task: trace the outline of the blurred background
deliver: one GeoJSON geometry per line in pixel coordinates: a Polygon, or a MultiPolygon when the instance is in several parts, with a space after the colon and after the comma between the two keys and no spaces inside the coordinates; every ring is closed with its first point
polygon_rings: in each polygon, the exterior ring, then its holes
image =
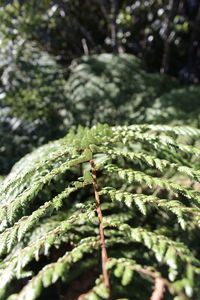
{"type": "Polygon", "coordinates": [[[200,2],[196,0],[139,0],[135,1],[123,0],[21,0],[7,1],[1,0],[0,9],[0,172],[1,178],[8,173],[16,161],[38,146],[65,135],[70,128],[75,128],[79,125],[91,126],[99,122],[111,125],[141,123],[177,124],[200,127],[200,2]]]}

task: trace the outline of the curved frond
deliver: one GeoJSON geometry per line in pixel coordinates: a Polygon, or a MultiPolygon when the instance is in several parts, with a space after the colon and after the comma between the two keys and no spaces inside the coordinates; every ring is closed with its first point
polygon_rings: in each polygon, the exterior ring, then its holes
{"type": "Polygon", "coordinates": [[[200,176],[198,159],[200,152],[198,145],[200,130],[187,127],[152,125],[139,125],[111,127],[100,124],[90,129],[79,127],[76,133],[72,131],[64,138],[44,146],[22,159],[13,169],[1,186],[1,202],[0,219],[1,223],[0,244],[0,296],[2,300],[27,300],[36,299],[50,293],[50,288],[58,284],[64,293],[79,281],[79,289],[71,296],[75,299],[132,299],[133,293],[136,300],[148,299],[155,294],[156,286],[162,287],[162,293],[170,299],[184,299],[195,298],[199,292],[200,261],[194,243],[199,244],[196,238],[200,223],[200,191],[199,186],[200,176]],[[85,275],[88,270],[91,276],[85,275]]]}

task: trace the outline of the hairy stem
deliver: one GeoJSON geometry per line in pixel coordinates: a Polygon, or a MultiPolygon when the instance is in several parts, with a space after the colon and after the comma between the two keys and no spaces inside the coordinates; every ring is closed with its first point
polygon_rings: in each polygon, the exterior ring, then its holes
{"type": "Polygon", "coordinates": [[[90,161],[91,166],[93,182],[93,186],[95,194],[96,206],[96,210],[98,215],[99,223],[100,238],[101,248],[102,265],[102,269],[104,282],[106,287],[110,290],[110,285],[108,272],[106,268],[106,264],[108,259],[107,252],[106,248],[105,243],[104,231],[102,223],[103,221],[103,217],[101,209],[99,192],[98,189],[97,179],[95,165],[93,160],[90,161]]]}

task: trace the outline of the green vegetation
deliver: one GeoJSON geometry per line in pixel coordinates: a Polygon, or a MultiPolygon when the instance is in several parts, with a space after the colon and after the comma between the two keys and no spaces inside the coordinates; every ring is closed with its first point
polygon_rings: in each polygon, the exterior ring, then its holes
{"type": "Polygon", "coordinates": [[[74,67],[67,83],[67,98],[71,106],[70,110],[72,113],[75,125],[81,124],[91,126],[97,122],[108,123],[112,125],[121,124],[141,123],[146,121],[145,110],[150,107],[156,98],[179,84],[176,81],[164,75],[160,76],[159,74],[148,73],[143,70],[141,60],[132,55],[126,54],[120,54],[116,55],[110,54],[102,54],[82,58],[76,67],[74,67]]]}
{"type": "Polygon", "coordinates": [[[0,233],[0,300],[104,300],[200,300],[200,254],[199,240],[200,210],[200,108],[199,104],[200,88],[199,84],[200,76],[200,2],[196,0],[135,0],[2,0],[0,4],[0,233]]]}
{"type": "Polygon", "coordinates": [[[89,56],[84,56],[80,59],[72,62],[70,72],[64,71],[53,58],[33,45],[27,44],[21,56],[17,55],[13,63],[5,62],[2,75],[2,103],[5,108],[1,111],[0,124],[3,142],[0,154],[2,165],[1,174],[6,174],[12,165],[21,157],[35,147],[62,136],[67,133],[69,129],[78,125],[91,126],[99,122],[114,125],[140,123],[149,123],[186,124],[199,127],[199,86],[182,87],[177,80],[168,76],[154,73],[148,73],[143,70],[141,60],[130,54],[105,54],[89,56]],[[12,146],[9,140],[13,141],[12,146]]]}
{"type": "Polygon", "coordinates": [[[82,294],[81,299],[104,299],[125,297],[131,299],[148,299],[154,290],[154,283],[163,285],[162,292],[169,299],[189,299],[186,297],[197,297],[200,287],[197,279],[200,273],[200,260],[198,260],[198,240],[196,236],[200,218],[200,192],[194,188],[183,185],[183,181],[199,182],[200,174],[198,169],[200,150],[194,146],[200,135],[200,130],[188,127],[175,127],[155,125],[138,125],[110,127],[103,125],[99,125],[91,129],[79,127],[77,134],[71,131],[66,137],[46,145],[23,158],[4,181],[1,190],[1,217],[0,252],[3,259],[0,270],[1,299],[35,299],[42,295],[54,300],[71,292],[71,297],[78,297],[82,294]],[[108,256],[101,257],[101,252],[105,251],[105,245],[108,256]],[[73,286],[79,281],[78,289],[73,292],[73,286]],[[101,263],[104,271],[102,278],[101,271],[101,263]],[[189,250],[193,243],[193,251],[189,250]],[[54,290],[49,289],[53,284],[54,290]]]}

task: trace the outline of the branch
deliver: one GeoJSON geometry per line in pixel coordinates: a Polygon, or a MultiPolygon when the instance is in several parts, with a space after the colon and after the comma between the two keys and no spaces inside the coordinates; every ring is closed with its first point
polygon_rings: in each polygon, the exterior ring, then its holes
{"type": "Polygon", "coordinates": [[[89,51],[86,39],[84,38],[81,39],[83,49],[84,51],[84,55],[88,55],[87,56],[89,55],[89,51]]]}
{"type": "Polygon", "coordinates": [[[157,277],[155,280],[155,287],[150,299],[151,300],[159,300],[163,299],[164,295],[165,281],[162,277],[157,277]]]}
{"type": "Polygon", "coordinates": [[[98,215],[99,223],[100,238],[101,248],[102,266],[103,277],[105,285],[108,290],[110,290],[110,285],[108,272],[106,268],[106,264],[108,260],[107,252],[106,248],[105,243],[104,231],[102,223],[103,221],[103,217],[100,204],[100,198],[98,188],[96,173],[95,165],[93,160],[90,161],[91,166],[93,182],[93,186],[95,194],[96,206],[96,210],[98,215]]]}

